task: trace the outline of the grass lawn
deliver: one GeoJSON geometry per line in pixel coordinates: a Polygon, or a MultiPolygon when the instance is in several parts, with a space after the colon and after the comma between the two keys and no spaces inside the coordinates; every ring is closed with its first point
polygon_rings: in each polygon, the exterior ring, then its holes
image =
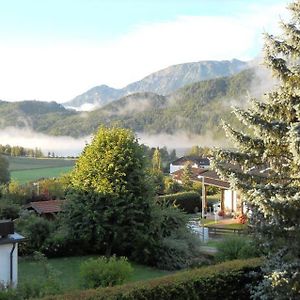
{"type": "Polygon", "coordinates": [[[34,181],[43,178],[47,178],[58,177],[68,172],[72,169],[75,164],[75,160],[69,159],[59,159],[39,158],[17,157],[12,157],[6,156],[6,158],[9,162],[9,169],[12,179],[17,181],[22,184],[30,181],[34,181]]]}
{"type": "MultiPolygon", "coordinates": [[[[58,272],[58,279],[61,284],[64,291],[79,289],[81,287],[79,271],[81,263],[94,256],[82,256],[78,257],[72,257],[49,259],[48,261],[51,266],[58,272]]],[[[30,280],[39,280],[44,277],[43,269],[41,263],[21,258],[19,264],[19,280],[20,284],[23,282],[30,280]]],[[[130,281],[136,281],[154,278],[159,277],[170,274],[171,272],[157,269],[133,263],[131,263],[134,269],[134,273],[130,281]]]]}
{"type": "Polygon", "coordinates": [[[22,184],[28,182],[37,180],[43,178],[49,178],[58,177],[71,171],[73,167],[69,166],[64,166],[66,167],[54,167],[42,168],[36,169],[38,168],[25,170],[12,171],[10,172],[11,178],[12,179],[22,184]]]}

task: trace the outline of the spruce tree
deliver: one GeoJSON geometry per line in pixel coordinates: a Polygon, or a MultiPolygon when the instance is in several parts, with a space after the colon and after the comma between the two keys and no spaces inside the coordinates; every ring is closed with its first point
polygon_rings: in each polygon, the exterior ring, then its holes
{"type": "Polygon", "coordinates": [[[243,110],[236,108],[234,112],[237,118],[250,129],[245,133],[233,128],[228,124],[224,124],[225,132],[233,141],[236,147],[236,151],[222,150],[216,150],[214,166],[220,175],[230,180],[232,188],[241,190],[252,214],[251,219],[257,238],[267,258],[267,262],[263,268],[264,278],[254,290],[253,295],[254,299],[300,299],[300,1],[298,0],[288,6],[292,19],[288,22],[281,21],[282,35],[276,36],[265,34],[264,59],[265,65],[271,69],[278,82],[273,91],[266,94],[263,101],[251,100],[251,105],[249,109],[243,110]]]}

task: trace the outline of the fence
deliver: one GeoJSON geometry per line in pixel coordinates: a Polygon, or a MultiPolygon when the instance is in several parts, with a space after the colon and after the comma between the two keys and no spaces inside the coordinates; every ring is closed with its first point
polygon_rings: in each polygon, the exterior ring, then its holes
{"type": "Polygon", "coordinates": [[[206,228],[208,228],[209,236],[218,236],[231,235],[236,234],[241,235],[245,235],[249,234],[249,233],[247,229],[238,229],[223,227],[218,227],[210,226],[206,228]]]}

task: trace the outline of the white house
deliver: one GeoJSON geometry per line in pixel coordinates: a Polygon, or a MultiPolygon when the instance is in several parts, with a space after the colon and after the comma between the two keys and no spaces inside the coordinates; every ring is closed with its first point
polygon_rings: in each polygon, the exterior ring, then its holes
{"type": "Polygon", "coordinates": [[[181,169],[183,169],[186,163],[190,163],[193,169],[194,168],[198,168],[205,169],[209,168],[210,164],[210,160],[207,158],[205,158],[197,156],[185,156],[173,161],[170,165],[170,174],[171,174],[181,169]]]}
{"type": "Polygon", "coordinates": [[[24,240],[24,237],[14,232],[14,225],[12,221],[2,220],[0,223],[0,284],[5,287],[16,287],[18,279],[18,243],[24,240]]]}

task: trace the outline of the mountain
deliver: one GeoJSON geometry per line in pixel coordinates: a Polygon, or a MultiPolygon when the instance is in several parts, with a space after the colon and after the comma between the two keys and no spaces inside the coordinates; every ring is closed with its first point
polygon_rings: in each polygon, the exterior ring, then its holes
{"type": "Polygon", "coordinates": [[[174,134],[182,131],[186,135],[192,134],[208,136],[212,139],[224,139],[224,134],[220,127],[221,119],[231,122],[236,122],[231,113],[231,105],[243,106],[247,105],[247,94],[254,86],[258,91],[262,83],[254,69],[247,69],[235,75],[193,83],[182,88],[169,95],[160,95],[148,92],[144,92],[128,95],[91,112],[80,112],[66,109],[61,105],[54,102],[49,103],[36,101],[13,102],[0,102],[0,128],[11,126],[22,128],[28,128],[51,135],[61,135],[77,137],[87,136],[95,132],[99,126],[117,124],[122,127],[131,128],[136,132],[148,134],[174,134]]]}
{"type": "Polygon", "coordinates": [[[23,128],[28,128],[33,129],[40,132],[46,132],[49,127],[53,123],[62,118],[65,118],[71,115],[75,114],[75,112],[67,109],[62,105],[55,102],[47,102],[32,100],[27,101],[13,102],[0,101],[0,128],[12,127],[23,128]]]}
{"type": "Polygon", "coordinates": [[[153,73],[139,81],[132,83],[121,89],[115,89],[105,85],[97,86],[67,102],[63,104],[67,107],[72,107],[80,110],[84,105],[89,104],[95,107],[101,107],[124,96],[135,93],[142,92],[150,92],[162,95],[167,95],[188,84],[205,80],[234,75],[239,72],[248,67],[248,63],[235,59],[228,61],[204,61],[196,62],[174,65],[154,73],[153,73]]]}

